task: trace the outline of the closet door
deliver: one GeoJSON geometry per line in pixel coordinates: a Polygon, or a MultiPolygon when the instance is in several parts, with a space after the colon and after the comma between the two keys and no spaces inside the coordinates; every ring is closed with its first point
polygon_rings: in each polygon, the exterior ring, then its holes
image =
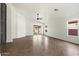
{"type": "Polygon", "coordinates": [[[1,44],[5,44],[6,42],[6,4],[5,3],[1,3],[1,44]]]}

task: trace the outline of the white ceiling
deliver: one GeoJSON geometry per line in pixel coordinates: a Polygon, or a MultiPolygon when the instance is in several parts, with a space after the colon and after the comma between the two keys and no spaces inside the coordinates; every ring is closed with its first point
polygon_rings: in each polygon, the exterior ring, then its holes
{"type": "Polygon", "coordinates": [[[22,11],[26,14],[32,13],[36,13],[40,11],[40,13],[47,15],[45,14],[49,15],[52,14],[53,16],[57,13],[54,13],[54,9],[59,9],[59,13],[58,11],[57,15],[61,14],[60,15],[64,14],[62,15],[69,16],[67,17],[74,15],[72,16],[77,15],[78,17],[79,11],[79,3],[13,3],[12,5],[22,11]]]}
{"type": "Polygon", "coordinates": [[[77,3],[13,3],[12,5],[21,10],[26,11],[24,12],[36,10],[38,11],[44,9],[45,10],[50,9],[48,10],[52,9],[50,10],[57,9],[62,9],[62,12],[64,10],[73,9],[77,9],[75,10],[79,9],[78,5],[79,7],[79,4],[77,3]]]}
{"type": "Polygon", "coordinates": [[[64,7],[75,6],[79,5],[78,3],[12,3],[12,5],[16,6],[18,8],[25,9],[39,7],[37,8],[42,7],[61,7],[59,6],[64,7]]]}

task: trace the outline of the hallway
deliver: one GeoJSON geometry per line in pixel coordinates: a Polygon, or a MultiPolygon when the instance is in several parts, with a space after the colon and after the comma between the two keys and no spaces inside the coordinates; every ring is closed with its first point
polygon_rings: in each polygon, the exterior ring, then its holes
{"type": "Polygon", "coordinates": [[[13,43],[9,43],[5,45],[2,46],[2,50],[1,53],[2,51],[2,56],[4,56],[5,54],[5,56],[9,55],[14,56],[77,56],[78,55],[79,57],[79,45],[73,44],[68,42],[62,41],[64,40],[59,40],[51,37],[38,35],[34,35],[36,36],[28,36],[16,39],[14,39],[13,43]]]}

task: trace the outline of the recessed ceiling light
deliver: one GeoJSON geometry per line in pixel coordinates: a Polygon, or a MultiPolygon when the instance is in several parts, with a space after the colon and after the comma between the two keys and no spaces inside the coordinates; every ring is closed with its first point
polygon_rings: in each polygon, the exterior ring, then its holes
{"type": "Polygon", "coordinates": [[[54,9],[54,11],[58,11],[58,9],[54,9]]]}

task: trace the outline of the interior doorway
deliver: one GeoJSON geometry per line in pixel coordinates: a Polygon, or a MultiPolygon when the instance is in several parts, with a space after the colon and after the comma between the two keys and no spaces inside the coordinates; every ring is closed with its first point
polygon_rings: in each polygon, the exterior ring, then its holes
{"type": "Polygon", "coordinates": [[[44,35],[44,24],[39,22],[34,22],[33,27],[33,35],[44,35]]]}

